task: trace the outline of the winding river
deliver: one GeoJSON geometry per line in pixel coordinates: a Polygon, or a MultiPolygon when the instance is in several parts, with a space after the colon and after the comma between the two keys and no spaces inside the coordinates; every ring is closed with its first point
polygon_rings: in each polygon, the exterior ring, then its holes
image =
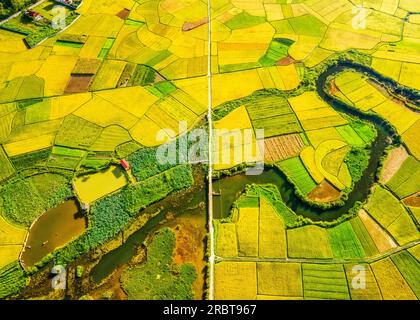
{"type": "MultiPolygon", "coordinates": [[[[371,147],[371,155],[368,165],[361,178],[354,186],[343,206],[324,210],[315,208],[304,202],[295,195],[293,186],[281,171],[275,168],[268,168],[259,176],[249,176],[242,174],[226,177],[214,181],[213,186],[215,191],[222,192],[220,196],[214,196],[214,218],[222,218],[229,215],[232,204],[247,185],[253,183],[260,184],[271,183],[277,186],[285,203],[297,214],[316,220],[322,220],[331,221],[346,213],[359,201],[365,201],[376,179],[376,175],[381,158],[387,146],[394,142],[395,132],[387,123],[374,115],[364,113],[345,104],[332,96],[326,91],[325,87],[329,77],[348,69],[352,69],[358,72],[366,73],[392,89],[397,87],[391,80],[384,78],[372,70],[364,66],[345,61],[330,67],[317,78],[316,89],[319,96],[336,110],[369,122],[375,126],[378,134],[371,147]]],[[[164,208],[162,212],[150,221],[141,229],[132,234],[120,247],[103,256],[99,262],[92,270],[91,275],[95,282],[99,282],[119,266],[130,261],[134,254],[135,248],[142,243],[149,233],[161,227],[160,222],[164,220],[166,213],[183,214],[192,208],[200,201],[205,201],[204,190],[200,189],[192,192],[186,192],[175,197],[170,196],[146,209],[148,211],[159,207],[164,208]]],[[[419,96],[411,91],[399,88],[397,94],[404,96],[418,102],[419,96]]],[[[203,215],[203,210],[191,210],[203,215]]],[[[204,180],[198,183],[204,184],[204,180]]]]}

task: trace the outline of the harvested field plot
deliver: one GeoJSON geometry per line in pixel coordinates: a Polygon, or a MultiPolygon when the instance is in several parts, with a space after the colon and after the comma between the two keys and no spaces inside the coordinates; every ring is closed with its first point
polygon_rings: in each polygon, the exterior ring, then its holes
{"type": "Polygon", "coordinates": [[[289,134],[291,135],[286,135],[269,138],[264,140],[264,151],[265,149],[264,158],[265,162],[275,162],[289,158],[298,156],[305,145],[300,135],[298,134],[289,134]]]}
{"type": "Polygon", "coordinates": [[[327,181],[323,180],[320,184],[315,187],[308,195],[308,198],[314,201],[323,202],[328,202],[336,200],[340,198],[340,192],[335,188],[327,181]]]}
{"type": "Polygon", "coordinates": [[[90,75],[72,75],[64,91],[65,94],[87,92],[92,81],[92,76],[90,75]]]}

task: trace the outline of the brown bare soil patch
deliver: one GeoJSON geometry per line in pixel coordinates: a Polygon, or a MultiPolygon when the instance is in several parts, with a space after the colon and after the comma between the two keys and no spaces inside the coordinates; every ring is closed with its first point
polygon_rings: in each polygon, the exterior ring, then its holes
{"type": "Polygon", "coordinates": [[[116,15],[120,18],[124,20],[127,19],[128,15],[129,17],[130,11],[131,10],[124,8],[126,9],[124,9],[118,13],[116,15]]]}
{"type": "Polygon", "coordinates": [[[384,162],[384,163],[381,175],[380,182],[384,184],[388,182],[400,168],[402,164],[408,157],[409,156],[407,152],[403,146],[399,147],[391,150],[387,158],[384,162]]]}
{"type": "Polygon", "coordinates": [[[420,207],[420,192],[417,193],[404,199],[403,202],[406,206],[416,207],[420,207]]]}
{"type": "Polygon", "coordinates": [[[176,220],[177,224],[174,228],[176,235],[176,243],[173,255],[174,262],[180,265],[186,263],[190,263],[194,265],[197,273],[197,278],[193,284],[193,288],[195,295],[195,299],[202,299],[203,297],[205,262],[204,258],[205,254],[204,250],[205,228],[205,222],[201,217],[189,216],[185,216],[183,217],[177,217],[176,220]]]}
{"type": "Polygon", "coordinates": [[[336,200],[340,198],[340,192],[326,180],[323,180],[319,185],[308,194],[308,198],[311,200],[321,202],[330,202],[336,200]]]}
{"type": "Polygon", "coordinates": [[[300,135],[298,134],[291,134],[289,135],[285,135],[269,138],[264,140],[264,160],[267,162],[275,162],[289,158],[294,157],[298,155],[305,145],[300,135]]]}
{"type": "Polygon", "coordinates": [[[338,91],[339,93],[339,90],[337,86],[336,87],[335,79],[333,79],[330,83],[330,94],[335,95],[338,91]]]}
{"type": "Polygon", "coordinates": [[[285,57],[276,62],[276,65],[281,66],[285,66],[295,63],[296,59],[295,61],[292,57],[288,56],[286,57],[285,57]]]}
{"type": "Polygon", "coordinates": [[[358,214],[366,229],[374,242],[380,253],[381,253],[397,246],[395,242],[383,228],[373,219],[370,216],[364,209],[361,209],[358,214]]]}
{"type": "Polygon", "coordinates": [[[91,75],[72,75],[70,79],[64,92],[65,94],[74,93],[78,93],[87,92],[91,83],[93,76],[91,75]]]}
{"type": "Polygon", "coordinates": [[[202,18],[202,19],[192,22],[185,22],[182,28],[182,31],[186,32],[196,28],[207,23],[208,21],[208,19],[206,18],[202,18]]]}

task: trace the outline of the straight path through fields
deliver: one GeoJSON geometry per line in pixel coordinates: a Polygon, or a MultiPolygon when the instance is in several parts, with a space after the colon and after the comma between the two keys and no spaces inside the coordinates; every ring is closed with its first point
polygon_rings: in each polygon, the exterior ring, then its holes
{"type": "Polygon", "coordinates": [[[212,178],[212,172],[213,168],[212,157],[213,152],[212,147],[213,135],[212,112],[212,83],[211,60],[211,51],[212,47],[211,45],[212,41],[211,34],[211,0],[208,0],[208,18],[208,75],[207,73],[208,81],[208,113],[207,115],[209,128],[208,149],[208,195],[208,227],[210,247],[209,266],[209,285],[208,300],[214,300],[214,265],[215,261],[214,242],[213,210],[213,201],[212,193],[213,195],[212,178]]]}

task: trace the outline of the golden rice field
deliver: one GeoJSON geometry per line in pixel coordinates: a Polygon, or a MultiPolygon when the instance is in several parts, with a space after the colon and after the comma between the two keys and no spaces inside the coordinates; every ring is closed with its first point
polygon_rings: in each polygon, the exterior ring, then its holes
{"type": "Polygon", "coordinates": [[[74,187],[77,194],[81,200],[85,203],[91,203],[103,197],[124,187],[128,182],[126,174],[120,167],[114,166],[110,166],[109,168],[103,171],[89,175],[81,176],[75,179],[74,183],[74,187]]]}

